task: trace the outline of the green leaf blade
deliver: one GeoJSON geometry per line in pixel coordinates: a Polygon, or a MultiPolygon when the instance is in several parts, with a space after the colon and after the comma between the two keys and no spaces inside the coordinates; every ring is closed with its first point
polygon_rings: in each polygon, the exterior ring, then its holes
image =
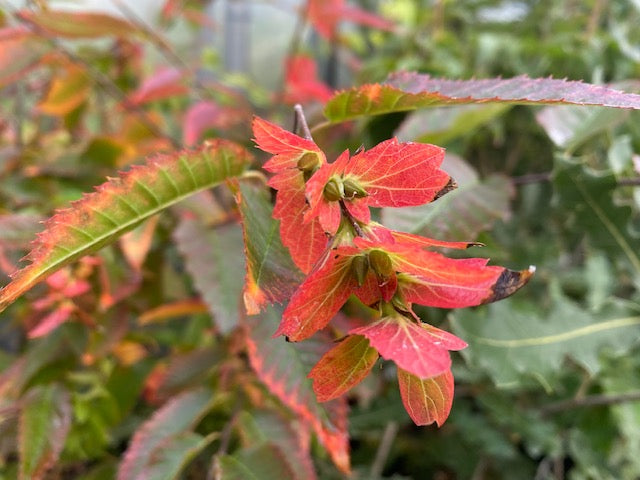
{"type": "Polygon", "coordinates": [[[200,150],[178,152],[172,155],[160,155],[150,158],[145,165],[135,166],[118,177],[109,179],[92,193],[73,203],[71,207],[58,212],[45,223],[45,230],[40,234],[27,258],[31,264],[14,274],[12,282],[0,291],[0,312],[31,287],[58,269],[83,256],[93,252],[108,244],[146,219],[200,190],[214,186],[229,178],[240,175],[251,160],[250,154],[240,146],[224,140],[208,141],[200,150]]]}

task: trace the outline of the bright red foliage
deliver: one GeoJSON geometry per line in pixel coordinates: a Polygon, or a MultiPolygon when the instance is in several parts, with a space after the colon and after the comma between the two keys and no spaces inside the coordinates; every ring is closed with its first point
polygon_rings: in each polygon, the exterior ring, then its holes
{"type": "Polygon", "coordinates": [[[318,400],[325,401],[338,397],[365,378],[379,355],[396,363],[402,399],[412,419],[419,425],[435,422],[439,425],[448,417],[453,393],[450,351],[466,348],[466,342],[449,333],[420,321],[411,308],[413,303],[440,308],[461,308],[495,301],[510,295],[527,282],[533,273],[531,269],[519,272],[487,264],[488,260],[480,258],[452,259],[429,249],[440,247],[463,249],[479,244],[469,242],[446,242],[391,230],[371,221],[370,207],[395,207],[421,205],[435,200],[455,187],[455,182],[440,168],[445,150],[432,145],[399,142],[395,139],[387,140],[368,150],[361,149],[352,156],[346,150],[332,163],[327,163],[325,155],[312,140],[302,138],[256,117],[254,121],[254,133],[258,147],[274,155],[263,167],[273,174],[268,184],[278,191],[273,216],[281,221],[280,230],[283,244],[288,247],[295,262],[307,275],[289,301],[275,335],[285,335],[291,341],[304,340],[326,326],[353,294],[364,304],[380,311],[380,318],[372,323],[352,329],[347,338],[323,356],[309,374],[318,400]]]}

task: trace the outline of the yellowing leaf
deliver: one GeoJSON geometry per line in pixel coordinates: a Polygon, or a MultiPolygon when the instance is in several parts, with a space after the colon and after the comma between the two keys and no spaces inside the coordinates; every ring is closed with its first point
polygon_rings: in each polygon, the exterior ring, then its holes
{"type": "Polygon", "coordinates": [[[91,82],[86,71],[80,67],[72,66],[67,71],[65,75],[61,77],[55,77],[52,82],[46,97],[38,106],[39,110],[46,114],[56,116],[65,116],[81,105],[87,98],[89,94],[91,86],[91,82]]]}

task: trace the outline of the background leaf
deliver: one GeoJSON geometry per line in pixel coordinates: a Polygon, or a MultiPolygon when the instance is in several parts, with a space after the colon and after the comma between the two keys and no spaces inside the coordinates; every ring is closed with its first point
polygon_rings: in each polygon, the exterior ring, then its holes
{"type": "Polygon", "coordinates": [[[553,177],[555,188],[554,202],[566,210],[565,226],[580,225],[572,232],[579,237],[569,241],[576,242],[581,234],[586,234],[592,245],[607,252],[614,258],[618,256],[626,257],[626,260],[636,273],[640,273],[640,239],[630,233],[628,224],[632,213],[631,207],[614,204],[613,195],[618,183],[612,173],[598,173],[572,160],[557,157],[553,177]]]}
{"type": "MultiPolygon", "coordinates": [[[[204,439],[197,439],[193,436],[184,436],[186,432],[194,426],[211,407],[213,394],[209,389],[201,388],[196,390],[186,391],[168,401],[159,409],[135,433],[118,469],[118,480],[139,480],[143,478],[155,469],[153,465],[157,458],[161,458],[167,445],[173,443],[174,447],[178,449],[180,456],[184,455],[188,456],[203,446],[204,439]]],[[[175,459],[165,458],[164,461],[174,463],[175,459]]],[[[182,465],[182,459],[177,462],[182,465]]]]}
{"type": "Polygon", "coordinates": [[[508,299],[477,310],[461,310],[451,314],[452,328],[455,333],[469,343],[469,347],[461,353],[468,363],[487,372],[497,385],[504,388],[515,388],[531,382],[539,382],[548,392],[558,388],[558,379],[565,359],[570,358],[577,362],[592,375],[596,375],[601,368],[598,358],[603,349],[616,352],[625,351],[635,342],[640,329],[640,317],[636,312],[630,311],[622,304],[611,302],[595,315],[583,309],[563,296],[556,285],[551,288],[551,304],[546,312],[541,312],[539,304],[521,301],[516,298],[508,299]]]}
{"type": "Polygon", "coordinates": [[[67,391],[56,385],[52,384],[47,386],[41,386],[31,389],[20,414],[19,429],[20,479],[29,480],[45,479],[48,469],[54,465],[61,453],[71,424],[71,411],[69,395],[67,391]]]}
{"type": "Polygon", "coordinates": [[[385,225],[393,229],[417,234],[441,240],[456,241],[471,241],[477,238],[478,234],[491,228],[497,220],[507,220],[510,215],[510,205],[514,190],[510,180],[502,175],[493,175],[481,180],[476,180],[460,186],[434,202],[424,205],[399,209],[385,208],[382,214],[385,225]]]}
{"type": "Polygon", "coordinates": [[[294,473],[286,461],[282,452],[275,446],[271,444],[264,444],[253,448],[243,449],[232,455],[225,455],[219,458],[220,474],[220,480],[279,480],[287,478],[295,478],[294,473]]]}
{"type": "Polygon", "coordinates": [[[238,325],[240,300],[244,282],[245,263],[242,248],[242,228],[235,224],[216,227],[206,227],[200,219],[184,217],[173,234],[178,248],[185,259],[186,268],[208,307],[215,322],[222,333],[227,333],[238,325]]]}

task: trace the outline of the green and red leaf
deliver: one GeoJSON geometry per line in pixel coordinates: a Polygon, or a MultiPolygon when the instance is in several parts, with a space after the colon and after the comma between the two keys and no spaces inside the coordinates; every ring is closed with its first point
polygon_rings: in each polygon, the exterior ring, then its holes
{"type": "Polygon", "coordinates": [[[319,402],[324,402],[339,397],[361,381],[367,376],[378,358],[378,352],[373,348],[369,346],[369,339],[359,335],[351,335],[327,352],[313,368],[307,376],[313,380],[313,388],[319,402]]]}
{"type": "Polygon", "coordinates": [[[97,187],[97,191],[86,195],[67,209],[59,211],[45,223],[45,229],[37,238],[27,259],[32,263],[13,275],[12,281],[0,291],[0,312],[34,285],[65,265],[108,244],[146,219],[196,192],[216,185],[228,178],[240,175],[251,160],[249,153],[239,145],[223,140],[207,142],[198,150],[186,150],[170,154],[151,157],[145,165],[137,166],[97,187]]]}
{"type": "Polygon", "coordinates": [[[270,337],[280,319],[279,311],[270,308],[259,316],[246,317],[247,347],[250,363],[259,378],[280,401],[295,413],[304,423],[312,428],[320,442],[329,453],[337,467],[344,472],[349,472],[349,450],[347,426],[347,407],[345,399],[338,399],[321,404],[317,400],[313,391],[311,380],[307,378],[307,373],[313,364],[317,362],[326,350],[326,342],[314,339],[301,343],[291,343],[270,337]]]}
{"type": "MultiPolygon", "coordinates": [[[[212,405],[213,394],[209,389],[203,388],[184,392],[171,399],[153,414],[135,433],[119,466],[117,480],[136,480],[146,477],[150,472],[156,459],[161,456],[167,444],[178,440],[188,433],[209,410],[212,405]]],[[[196,448],[200,442],[191,443],[190,448],[196,448]]]]}
{"type": "Polygon", "coordinates": [[[401,397],[406,410],[416,425],[421,426],[430,424],[434,422],[439,426],[443,424],[449,415],[452,406],[454,389],[454,380],[450,369],[434,378],[421,379],[399,368],[397,374],[401,397]]]}
{"type": "Polygon", "coordinates": [[[369,339],[371,346],[378,351],[383,358],[394,361],[399,368],[403,369],[420,378],[429,378],[439,375],[450,368],[451,362],[449,350],[460,350],[466,347],[466,343],[454,335],[426,324],[418,324],[402,315],[384,317],[366,326],[353,329],[349,333],[353,335],[361,335],[369,339]]]}
{"type": "Polygon", "coordinates": [[[303,278],[300,272],[293,263],[289,254],[281,242],[278,232],[278,221],[272,217],[272,209],[268,192],[264,187],[251,184],[247,182],[239,182],[238,186],[233,187],[242,218],[243,234],[245,244],[246,266],[246,275],[244,291],[244,302],[248,313],[252,315],[257,313],[270,303],[281,302],[291,296],[303,278]]]}
{"type": "Polygon", "coordinates": [[[457,104],[468,104],[494,102],[512,104],[569,104],[603,106],[621,108],[640,109],[640,95],[626,93],[603,86],[574,81],[546,78],[533,79],[526,76],[521,76],[509,79],[498,78],[474,80],[447,80],[413,72],[398,72],[390,76],[384,84],[370,84],[352,88],[336,94],[325,106],[325,116],[332,122],[340,122],[366,115],[374,115],[413,110],[420,108],[457,104]]]}
{"type": "Polygon", "coordinates": [[[47,386],[39,386],[30,390],[26,398],[19,417],[18,434],[18,449],[20,458],[19,475],[19,480],[37,480],[46,478],[47,472],[57,461],[62,451],[71,425],[72,415],[69,395],[67,391],[56,385],[52,384],[47,386]]]}

